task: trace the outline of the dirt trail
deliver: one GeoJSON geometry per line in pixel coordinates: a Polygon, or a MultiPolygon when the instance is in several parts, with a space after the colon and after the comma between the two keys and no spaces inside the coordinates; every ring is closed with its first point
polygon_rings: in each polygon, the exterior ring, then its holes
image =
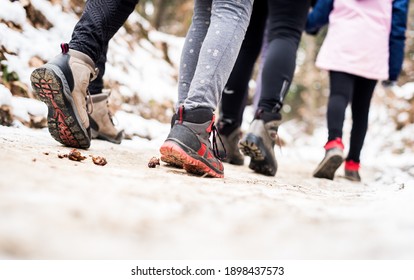
{"type": "Polygon", "coordinates": [[[284,259],[393,259],[414,258],[414,219],[413,186],[386,186],[370,182],[362,184],[351,183],[340,178],[332,182],[310,177],[314,164],[281,158],[277,177],[266,177],[255,174],[246,167],[237,167],[225,164],[225,179],[210,179],[191,176],[180,170],[161,165],[154,169],[147,168],[149,158],[159,155],[156,148],[144,148],[127,143],[120,146],[101,141],[94,141],[91,150],[81,152],[85,155],[105,156],[109,164],[103,167],[93,164],[90,158],[81,163],[58,158],[58,154],[68,153],[70,149],[60,146],[46,132],[0,127],[0,259],[229,259],[275,258],[284,259]]]}

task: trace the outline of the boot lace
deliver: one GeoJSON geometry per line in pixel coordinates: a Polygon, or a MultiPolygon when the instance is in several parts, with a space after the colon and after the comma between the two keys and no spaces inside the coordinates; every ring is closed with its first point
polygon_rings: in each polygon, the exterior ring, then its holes
{"type": "Polygon", "coordinates": [[[111,113],[109,109],[109,104],[108,107],[108,115],[110,120],[112,124],[112,125],[117,126],[119,123],[118,119],[111,113]],[[116,123],[115,124],[114,119],[116,119],[116,123]]]}
{"type": "Polygon", "coordinates": [[[91,97],[91,95],[89,89],[86,90],[87,96],[87,100],[86,104],[87,110],[86,110],[89,115],[91,115],[93,112],[93,101],[91,97]]]}
{"type": "Polygon", "coordinates": [[[224,161],[227,157],[227,152],[222,139],[218,131],[217,127],[213,124],[212,127],[212,136],[213,152],[215,157],[222,161],[224,161]],[[220,141],[223,148],[224,154],[224,156],[221,156],[219,150],[217,140],[217,136],[220,141]]]}
{"type": "Polygon", "coordinates": [[[274,144],[278,146],[281,153],[282,154],[283,154],[282,149],[281,139],[278,133],[278,130],[279,126],[275,126],[273,127],[268,128],[268,130],[272,130],[272,134],[268,136],[270,136],[274,144]]]}

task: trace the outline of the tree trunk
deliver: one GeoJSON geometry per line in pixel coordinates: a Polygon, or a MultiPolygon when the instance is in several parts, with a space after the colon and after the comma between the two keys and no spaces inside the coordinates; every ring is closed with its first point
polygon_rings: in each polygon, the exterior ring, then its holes
{"type": "Polygon", "coordinates": [[[154,9],[154,14],[152,22],[153,27],[158,30],[161,27],[162,23],[168,4],[168,0],[156,0],[158,1],[154,1],[155,11],[154,9]]]}

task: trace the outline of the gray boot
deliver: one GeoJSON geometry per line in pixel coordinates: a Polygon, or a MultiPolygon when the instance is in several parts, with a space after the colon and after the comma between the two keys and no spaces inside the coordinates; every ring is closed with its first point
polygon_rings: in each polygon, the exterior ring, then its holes
{"type": "Polygon", "coordinates": [[[38,68],[33,71],[30,78],[33,89],[38,96],[48,107],[48,125],[49,131],[53,138],[66,146],[87,149],[90,145],[90,127],[88,115],[86,108],[87,89],[90,82],[96,77],[97,73],[94,63],[90,57],[85,54],[75,50],[69,50],[68,44],[61,44],[62,53],[46,64],[38,68]]]}
{"type": "Polygon", "coordinates": [[[178,167],[182,167],[189,173],[217,178],[223,178],[224,174],[224,168],[217,150],[216,129],[214,122],[214,114],[210,108],[205,108],[185,109],[182,105],[174,117],[175,121],[166,140],[160,149],[161,156],[161,160],[171,165],[178,167]],[[212,136],[212,144],[210,141],[210,136],[212,136]]]}
{"type": "Polygon", "coordinates": [[[258,173],[270,176],[275,176],[277,169],[277,163],[274,151],[274,146],[276,142],[277,135],[277,131],[281,121],[281,117],[279,113],[264,112],[259,110],[249,128],[249,130],[245,137],[239,142],[239,147],[244,155],[251,157],[249,168],[258,173]]]}
{"type": "Polygon", "coordinates": [[[225,120],[220,120],[218,123],[218,130],[220,134],[225,150],[219,145],[219,153],[223,160],[225,162],[236,165],[244,165],[244,157],[241,153],[239,149],[238,144],[241,138],[242,133],[240,127],[241,126],[231,124],[225,120]],[[232,131],[230,133],[226,130],[232,131]]]}
{"type": "Polygon", "coordinates": [[[96,94],[90,96],[87,101],[88,105],[92,108],[92,111],[89,115],[91,127],[91,135],[93,139],[99,139],[108,141],[116,144],[120,144],[122,140],[123,136],[123,131],[118,131],[114,125],[111,115],[108,108],[108,99],[110,95],[110,91],[96,94]]]}

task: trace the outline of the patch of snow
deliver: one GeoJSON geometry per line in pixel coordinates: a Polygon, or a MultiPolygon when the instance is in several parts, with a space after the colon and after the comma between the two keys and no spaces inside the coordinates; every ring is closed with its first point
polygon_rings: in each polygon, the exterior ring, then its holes
{"type": "Polygon", "coordinates": [[[47,117],[47,107],[43,102],[33,99],[26,98],[20,97],[13,97],[11,101],[11,103],[13,110],[13,114],[17,117],[25,121],[29,122],[30,120],[30,115],[47,117]]]}
{"type": "Polygon", "coordinates": [[[6,1],[2,1],[1,5],[0,14],[0,18],[6,21],[9,21],[21,26],[25,23],[26,19],[26,12],[25,10],[20,3],[16,2],[6,1]]]}
{"type": "Polygon", "coordinates": [[[3,85],[1,83],[0,85],[0,106],[2,105],[6,105],[10,106],[12,103],[12,95],[9,89],[3,85]]]}

